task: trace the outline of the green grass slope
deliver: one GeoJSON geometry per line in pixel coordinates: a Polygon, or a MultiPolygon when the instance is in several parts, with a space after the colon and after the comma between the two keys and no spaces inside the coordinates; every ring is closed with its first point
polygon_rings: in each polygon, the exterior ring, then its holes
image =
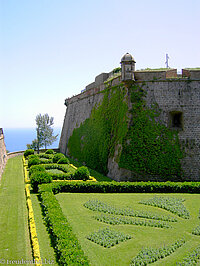
{"type": "MultiPolygon", "coordinates": [[[[5,265],[8,264],[7,261],[16,260],[32,260],[32,255],[30,245],[28,226],[27,211],[25,195],[24,190],[24,180],[22,162],[21,164],[22,158],[21,156],[17,156],[8,160],[7,164],[2,177],[0,189],[0,258],[5,261],[5,265]]],[[[0,262],[4,265],[3,261],[0,262]]]]}

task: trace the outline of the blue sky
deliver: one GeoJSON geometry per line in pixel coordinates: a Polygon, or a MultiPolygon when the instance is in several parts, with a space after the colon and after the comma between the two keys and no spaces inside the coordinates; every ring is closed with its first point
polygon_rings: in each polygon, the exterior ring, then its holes
{"type": "Polygon", "coordinates": [[[127,52],[131,53],[136,61],[136,69],[151,67],[165,67],[165,54],[168,53],[170,58],[169,65],[179,70],[185,67],[200,67],[200,51],[199,47],[200,41],[200,18],[199,14],[200,6],[200,0],[185,1],[173,0],[164,1],[152,0],[120,0],[78,0],[74,1],[64,0],[0,0],[0,127],[6,128],[13,127],[35,127],[35,118],[37,114],[47,113],[54,118],[55,126],[62,126],[65,112],[64,99],[78,93],[94,80],[95,76],[103,72],[108,72],[119,65],[121,57],[127,52]]]}

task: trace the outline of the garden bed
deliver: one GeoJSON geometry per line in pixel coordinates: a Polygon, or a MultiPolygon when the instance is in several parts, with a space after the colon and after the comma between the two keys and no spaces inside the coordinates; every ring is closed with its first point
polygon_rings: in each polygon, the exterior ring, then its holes
{"type": "MultiPolygon", "coordinates": [[[[157,260],[157,264],[162,265],[175,265],[183,260],[183,258],[190,255],[193,249],[196,249],[200,246],[199,241],[200,239],[192,234],[193,228],[200,223],[198,217],[200,202],[200,195],[180,194],[162,194],[162,197],[185,199],[184,205],[190,214],[190,219],[184,219],[162,208],[147,206],[138,203],[142,200],[148,200],[155,196],[154,194],[110,194],[108,193],[104,194],[94,193],[96,194],[78,193],[59,193],[56,197],[61,207],[63,212],[66,217],[79,241],[84,252],[87,255],[91,265],[117,265],[130,265],[131,263],[144,249],[150,253],[150,258],[157,260]],[[98,215],[105,215],[104,212],[92,211],[83,205],[91,199],[98,200],[105,203],[116,210],[122,210],[133,209],[138,211],[149,212],[153,215],[158,216],[168,216],[172,218],[176,218],[177,222],[166,222],[171,228],[162,228],[148,226],[144,224],[142,225],[117,223],[119,224],[107,224],[94,218],[98,215]],[[108,245],[112,244],[112,238],[106,242],[107,236],[105,232],[105,241],[95,243],[96,236],[100,235],[98,239],[104,239],[102,235],[105,228],[113,229],[119,237],[121,235],[130,236],[130,239],[115,243],[109,247],[104,247],[108,241],[108,245]],[[156,257],[159,249],[160,256],[156,257]]],[[[111,214],[107,215],[117,218],[121,217],[123,219],[128,218],[129,220],[131,216],[111,214]]],[[[139,218],[143,221],[159,221],[153,219],[139,218]]]]}
{"type": "Polygon", "coordinates": [[[43,153],[35,154],[33,150],[28,150],[25,152],[25,156],[23,160],[26,169],[25,170],[26,182],[31,182],[31,177],[32,173],[37,171],[38,173],[42,171],[44,173],[46,173],[46,176],[50,176],[51,178],[43,176],[42,181],[38,183],[48,183],[50,179],[57,181],[58,180],[77,180],[92,181],[96,181],[95,177],[90,176],[90,173],[86,166],[82,166],[77,168],[77,167],[70,163],[69,159],[64,155],[60,153],[55,153],[49,154],[43,153]],[[45,179],[47,179],[47,182],[45,182],[45,179]]]}
{"type": "MultiPolygon", "coordinates": [[[[43,207],[48,218],[48,211],[56,204],[62,218],[66,220],[81,246],[91,265],[129,265],[139,258],[137,256],[145,249],[152,256],[152,260],[156,260],[158,264],[163,265],[163,260],[166,265],[176,265],[176,262],[180,262],[185,258],[191,260],[193,249],[199,251],[199,237],[193,234],[199,223],[200,194],[190,194],[186,193],[186,189],[194,192],[199,187],[199,183],[192,183],[182,184],[170,182],[167,184],[152,182],[121,183],[113,182],[90,183],[72,182],[59,182],[40,186],[40,193],[43,207]],[[174,194],[156,194],[152,192],[159,188],[162,193],[163,187],[168,188],[168,192],[172,190],[182,189],[183,194],[178,193],[174,194]],[[139,191],[151,190],[151,193],[118,193],[124,192],[125,188],[130,192],[131,188],[134,192],[139,191]],[[152,206],[152,201],[155,197],[159,198],[157,206],[152,206]],[[176,203],[176,209],[167,208],[171,203],[171,201],[176,203]],[[188,214],[182,218],[178,209],[188,214]],[[161,207],[160,202],[166,202],[161,207]],[[95,242],[98,237],[102,240],[95,242]],[[56,202],[52,207],[51,202],[56,202]],[[98,193],[99,190],[105,193],[98,193]],[[159,256],[156,255],[159,249],[159,256]],[[52,191],[57,194],[53,195],[52,191]],[[112,193],[108,193],[109,189],[112,193]],[[104,231],[106,242],[104,239],[104,231]]],[[[196,259],[200,258],[200,254],[198,252],[196,259]]],[[[61,226],[57,220],[57,227],[61,226]]]]}
{"type": "MultiPolygon", "coordinates": [[[[80,265],[137,265],[148,264],[156,261],[157,265],[175,265],[181,263],[195,261],[195,264],[200,258],[199,229],[200,219],[200,212],[199,208],[200,204],[200,182],[109,182],[95,182],[75,181],[59,181],[47,184],[39,185],[39,192],[44,219],[57,257],[57,261],[59,265],[75,264],[80,265]]],[[[51,175],[60,175],[69,174],[73,176],[76,170],[76,166],[69,164],[50,163],[54,158],[45,158],[50,161],[42,165],[47,173],[51,170],[51,175]]]]}

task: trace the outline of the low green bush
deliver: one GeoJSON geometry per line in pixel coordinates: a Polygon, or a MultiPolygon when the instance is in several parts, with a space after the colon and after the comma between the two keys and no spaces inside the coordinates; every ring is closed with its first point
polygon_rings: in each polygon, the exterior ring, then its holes
{"type": "Polygon", "coordinates": [[[169,182],[171,181],[165,182],[118,182],[114,181],[110,182],[83,182],[76,181],[72,182],[61,182],[53,183],[49,186],[41,186],[41,191],[46,189],[51,191],[51,190],[55,193],[63,192],[80,193],[196,193],[200,194],[200,182],[169,182]]]}
{"type": "Polygon", "coordinates": [[[84,208],[85,207],[93,211],[95,211],[117,215],[135,217],[145,218],[148,219],[164,221],[177,222],[177,219],[171,216],[165,215],[159,215],[154,212],[151,211],[135,210],[129,207],[130,208],[118,208],[110,204],[103,202],[99,200],[92,199],[84,203],[84,208]]]}
{"type": "Polygon", "coordinates": [[[69,162],[68,158],[64,157],[66,158],[62,157],[64,158],[59,159],[57,163],[60,164],[69,164],[69,162]]]}
{"type": "Polygon", "coordinates": [[[30,180],[31,186],[34,192],[37,192],[38,190],[38,186],[39,184],[48,183],[52,182],[52,178],[47,172],[39,171],[35,171],[35,173],[34,171],[30,177],[30,180]]]}
{"type": "Polygon", "coordinates": [[[74,180],[73,174],[71,173],[54,173],[48,172],[51,176],[53,180],[74,180]]]}
{"type": "Polygon", "coordinates": [[[89,179],[90,174],[88,168],[84,166],[79,167],[75,172],[74,175],[74,179],[77,180],[83,180],[85,181],[89,179]]]}
{"type": "MultiPolygon", "coordinates": [[[[40,160],[37,156],[35,157],[29,158],[28,163],[28,167],[29,169],[32,165],[36,165],[40,164],[40,160]]],[[[31,156],[33,156],[32,154],[31,156]]]]}
{"type": "Polygon", "coordinates": [[[141,265],[147,265],[157,261],[166,257],[170,255],[176,251],[176,249],[180,248],[185,242],[184,238],[176,241],[173,244],[165,246],[158,248],[144,248],[139,252],[137,256],[134,257],[130,265],[130,266],[141,265]]]}
{"type": "Polygon", "coordinates": [[[34,154],[32,154],[28,156],[28,160],[29,160],[33,158],[39,158],[38,155],[34,154]]]}
{"type": "Polygon", "coordinates": [[[48,165],[44,165],[44,166],[46,170],[57,169],[63,172],[64,173],[51,173],[51,172],[49,173],[52,177],[53,180],[74,180],[74,174],[73,174],[75,170],[73,168],[71,169],[67,169],[70,167],[65,165],[59,164],[46,164],[48,165]]]}
{"type": "Polygon", "coordinates": [[[141,204],[148,205],[156,207],[162,208],[179,216],[185,219],[189,219],[190,217],[189,211],[186,208],[183,203],[185,200],[186,199],[172,197],[160,196],[162,197],[155,196],[154,198],[143,200],[139,202],[141,204]]]}
{"type": "Polygon", "coordinates": [[[200,225],[199,225],[192,230],[192,234],[197,235],[199,236],[200,234],[200,225]]]}
{"type": "Polygon", "coordinates": [[[124,216],[118,216],[110,214],[99,214],[94,217],[97,221],[113,225],[120,224],[130,224],[140,226],[145,226],[161,228],[171,228],[171,226],[168,222],[152,220],[141,219],[137,219],[124,216]]]}
{"type": "Polygon", "coordinates": [[[33,155],[34,154],[34,150],[32,149],[28,149],[24,152],[24,156],[26,159],[29,155],[33,155]]]}
{"type": "Polygon", "coordinates": [[[53,155],[51,154],[41,153],[37,155],[41,158],[49,159],[52,159],[53,155]]]}
{"type": "Polygon", "coordinates": [[[65,158],[65,155],[61,153],[56,153],[53,157],[53,163],[57,163],[61,158],[65,158]]]}
{"type": "Polygon", "coordinates": [[[62,211],[61,207],[52,192],[44,192],[40,194],[43,211],[47,228],[51,236],[52,245],[56,253],[59,265],[89,265],[88,258],[84,254],[83,250],[82,250],[77,238],[73,232],[71,227],[65,216],[62,211]]]}
{"type": "Polygon", "coordinates": [[[52,149],[48,149],[45,153],[46,154],[54,154],[54,151],[52,149]]]}
{"type": "Polygon", "coordinates": [[[115,245],[128,240],[132,238],[130,235],[127,235],[119,231],[118,231],[111,229],[109,227],[107,228],[101,229],[96,232],[93,233],[88,236],[87,235],[87,239],[106,248],[109,248],[114,246],[115,245]]]}
{"type": "Polygon", "coordinates": [[[40,158],[40,163],[43,164],[51,164],[52,163],[52,159],[50,159],[40,158]]]}
{"type": "Polygon", "coordinates": [[[62,171],[66,173],[70,172],[69,171],[64,165],[54,164],[47,164],[49,165],[44,165],[45,169],[48,170],[53,169],[57,169],[62,171]]]}
{"type": "Polygon", "coordinates": [[[181,262],[177,263],[177,265],[181,266],[194,265],[198,265],[198,264],[200,257],[200,246],[196,246],[198,247],[196,248],[185,256],[181,262]]]}
{"type": "MultiPolygon", "coordinates": [[[[88,164],[87,166],[91,176],[95,177],[96,180],[101,182],[104,181],[110,182],[113,180],[108,177],[88,167],[88,164]]],[[[79,168],[77,167],[80,167],[84,165],[80,162],[69,157],[66,157],[69,159],[70,163],[71,165],[72,163],[75,167],[79,168]]]]}
{"type": "Polygon", "coordinates": [[[44,166],[42,165],[32,165],[29,170],[29,176],[30,176],[35,172],[44,172],[45,170],[44,166]]]}

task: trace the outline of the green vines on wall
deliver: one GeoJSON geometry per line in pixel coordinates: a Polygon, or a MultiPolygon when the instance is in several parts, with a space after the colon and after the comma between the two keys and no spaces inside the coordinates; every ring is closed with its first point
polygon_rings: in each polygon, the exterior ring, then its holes
{"type": "Polygon", "coordinates": [[[83,124],[78,128],[74,129],[73,133],[68,142],[68,147],[70,155],[82,162],[86,162],[86,165],[102,173],[106,174],[108,170],[107,167],[108,157],[114,155],[114,150],[117,143],[121,143],[126,134],[128,129],[127,124],[127,119],[126,115],[128,111],[128,108],[126,96],[126,90],[123,85],[119,85],[111,88],[106,89],[104,93],[104,97],[102,102],[100,106],[93,109],[90,118],[85,120],[83,124]]]}
{"type": "Polygon", "coordinates": [[[120,167],[128,169],[134,172],[139,177],[150,176],[161,177],[165,180],[169,180],[181,177],[181,166],[180,159],[184,156],[180,146],[177,132],[171,130],[167,127],[159,122],[157,118],[159,117],[159,110],[156,104],[153,105],[151,109],[146,107],[146,104],[144,99],[145,93],[142,88],[142,86],[135,85],[130,88],[130,92],[132,105],[132,111],[131,109],[132,119],[127,134],[123,141],[122,145],[123,147],[119,163],[120,167]]]}
{"type": "Polygon", "coordinates": [[[176,131],[172,131],[164,125],[160,123],[158,119],[159,115],[159,111],[156,104],[151,108],[147,108],[145,101],[145,92],[142,85],[134,84],[125,87],[124,84],[108,88],[104,92],[104,97],[102,103],[97,107],[93,108],[90,118],[85,120],[78,129],[74,129],[73,133],[68,142],[68,147],[70,155],[92,168],[105,174],[107,173],[108,158],[113,157],[116,145],[121,144],[121,151],[116,159],[120,167],[130,170],[134,173],[136,178],[141,179],[146,178],[159,177],[163,180],[168,180],[181,176],[181,168],[180,159],[184,156],[179,144],[178,135],[176,131]],[[132,105],[131,110],[128,110],[128,100],[132,105]]]}

